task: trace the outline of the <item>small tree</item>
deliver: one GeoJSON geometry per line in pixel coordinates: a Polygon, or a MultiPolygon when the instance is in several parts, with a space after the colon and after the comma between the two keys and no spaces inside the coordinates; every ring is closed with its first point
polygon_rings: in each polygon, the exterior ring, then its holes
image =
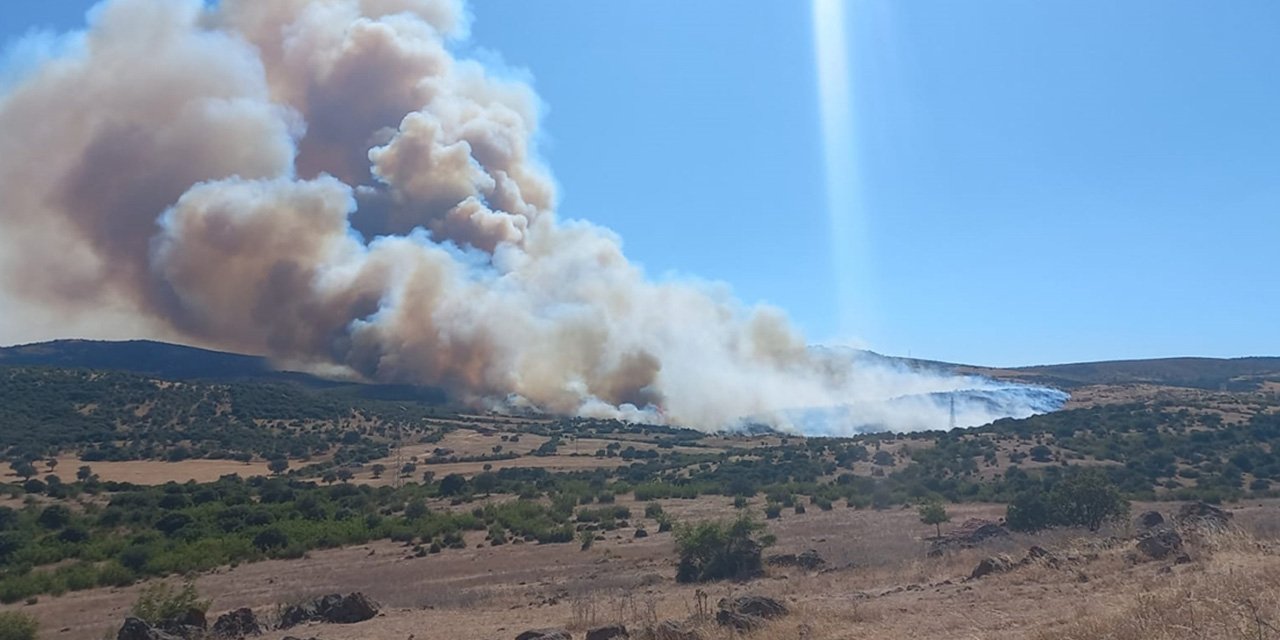
{"type": "Polygon", "coordinates": [[[1055,526],[1082,526],[1096,532],[1107,521],[1123,519],[1129,513],[1129,502],[1121,495],[1119,490],[1102,471],[1095,469],[1073,471],[1057,483],[1050,492],[1035,489],[1019,494],[1008,507],[1006,521],[1011,529],[1031,532],[1055,526]]]}
{"type": "Polygon", "coordinates": [[[371,465],[370,469],[372,473],[372,477],[376,479],[381,477],[384,472],[385,472],[386,468],[384,464],[379,463],[371,465]]]}
{"type": "Polygon", "coordinates": [[[1058,511],[1061,524],[1068,525],[1085,526],[1091,531],[1096,531],[1107,521],[1121,519],[1127,516],[1129,511],[1129,503],[1121,495],[1118,488],[1099,470],[1092,469],[1075,472],[1063,479],[1053,491],[1053,502],[1058,511]]]}
{"type": "Polygon", "coordinates": [[[921,522],[927,525],[932,524],[936,526],[937,537],[941,538],[940,524],[950,521],[950,517],[941,501],[932,500],[919,506],[918,512],[921,522]]]}
{"type": "Polygon", "coordinates": [[[344,483],[349,482],[354,476],[353,472],[349,469],[345,468],[341,468],[336,473],[338,480],[344,483]]]}
{"type": "Polygon", "coordinates": [[[678,526],[675,535],[679,560],[676,578],[678,582],[701,582],[725,579],[747,579],[763,574],[762,549],[773,542],[772,536],[760,535],[765,527],[744,514],[732,522],[703,522],[678,526]]]}
{"type": "Polygon", "coordinates": [[[268,470],[274,475],[279,475],[289,468],[289,461],[282,457],[280,458],[275,458],[269,461],[268,466],[268,470]]]}
{"type": "Polygon", "coordinates": [[[79,467],[76,473],[77,480],[81,482],[88,482],[93,476],[93,474],[90,466],[86,465],[79,467]]]}
{"type": "Polygon", "coordinates": [[[24,480],[29,480],[37,474],[37,469],[28,461],[21,460],[11,462],[10,466],[14,473],[24,480]]]}
{"type": "Polygon", "coordinates": [[[1006,517],[1006,523],[1010,530],[1033,533],[1048,528],[1056,524],[1055,514],[1044,494],[1037,490],[1022,493],[1016,496],[1007,508],[1006,517]]]}
{"type": "Polygon", "coordinates": [[[442,496],[450,497],[460,495],[466,492],[468,487],[468,482],[465,477],[459,474],[449,474],[442,479],[439,484],[439,491],[442,496]]]}

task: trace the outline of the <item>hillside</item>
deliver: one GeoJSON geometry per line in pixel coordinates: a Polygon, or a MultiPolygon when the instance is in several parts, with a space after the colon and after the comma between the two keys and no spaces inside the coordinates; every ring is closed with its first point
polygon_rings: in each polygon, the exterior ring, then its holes
{"type": "Polygon", "coordinates": [[[959,365],[955,370],[1003,379],[1046,385],[1068,390],[1089,385],[1129,385],[1140,384],[1220,391],[1249,391],[1261,389],[1266,383],[1280,383],[1280,357],[1212,358],[1185,357],[1156,359],[1111,361],[1037,366],[1002,369],[959,365]]]}

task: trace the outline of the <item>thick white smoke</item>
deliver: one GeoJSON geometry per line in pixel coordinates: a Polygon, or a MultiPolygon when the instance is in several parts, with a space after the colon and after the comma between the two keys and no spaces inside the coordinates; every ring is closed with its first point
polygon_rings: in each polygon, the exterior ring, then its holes
{"type": "MultiPolygon", "coordinates": [[[[369,380],[440,385],[464,400],[491,405],[528,406],[565,414],[630,417],[718,429],[748,419],[789,427],[795,407],[855,407],[861,422],[899,429],[945,427],[948,409],[935,400],[903,402],[900,398],[973,387],[972,380],[864,365],[812,352],[779,311],[765,307],[746,308],[721,291],[690,283],[654,283],[626,259],[614,234],[588,223],[557,220],[555,183],[530,146],[538,125],[538,100],[527,85],[495,77],[478,63],[453,56],[450,41],[466,36],[466,12],[458,0],[223,0],[211,7],[197,0],[109,0],[97,9],[88,30],[29,68],[0,95],[0,248],[8,297],[23,301],[23,313],[74,321],[119,309],[148,333],[297,362],[346,367],[369,380]]],[[[971,424],[1037,408],[1022,405],[964,417],[971,424]]]]}

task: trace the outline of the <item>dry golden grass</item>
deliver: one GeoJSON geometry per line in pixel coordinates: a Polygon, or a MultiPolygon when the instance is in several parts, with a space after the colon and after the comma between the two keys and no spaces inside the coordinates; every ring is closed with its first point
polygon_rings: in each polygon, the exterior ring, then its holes
{"type": "Polygon", "coordinates": [[[1280,559],[1269,545],[1258,541],[1248,534],[1235,532],[1208,536],[1194,544],[1195,550],[1205,557],[1186,571],[1161,574],[1135,582],[1130,592],[1112,597],[1090,610],[1082,611],[1075,621],[1061,629],[1039,633],[1034,637],[1040,640],[1180,640],[1204,639],[1225,640],[1262,640],[1280,637],[1280,559]]]}
{"type": "MultiPolygon", "coordinates": [[[[74,478],[76,470],[81,466],[88,465],[101,480],[133,483],[143,485],[157,485],[172,481],[182,483],[191,480],[198,482],[213,482],[223,475],[238,474],[243,477],[270,475],[266,461],[259,461],[246,463],[230,460],[193,459],[180,462],[169,462],[150,460],[84,462],[75,457],[65,456],[60,458],[54,473],[64,478],[74,478]]],[[[45,467],[40,465],[41,477],[46,473],[45,467]]]]}
{"type": "MultiPolygon", "coordinates": [[[[1033,536],[1015,536],[982,549],[962,551],[935,559],[924,556],[932,527],[920,524],[914,510],[863,511],[841,508],[798,515],[788,512],[767,526],[779,538],[774,553],[817,549],[833,568],[824,572],[771,569],[766,577],[748,582],[685,586],[674,582],[674,546],[669,533],[634,540],[629,529],[613,533],[587,552],[574,545],[511,545],[478,547],[483,532],[468,536],[469,548],[413,559],[406,548],[386,541],[355,548],[313,552],[304,560],[255,563],[200,576],[197,585],[214,603],[214,613],[249,605],[268,615],[276,605],[328,592],[361,590],[383,603],[385,615],[354,625],[312,625],[288,633],[325,640],[404,640],[409,637],[484,640],[512,638],[525,629],[558,626],[570,628],[579,640],[589,627],[620,622],[635,630],[662,620],[686,620],[715,609],[718,599],[745,594],[767,595],[784,601],[795,613],[747,637],[822,640],[905,638],[941,639],[1045,640],[1173,638],[1280,640],[1280,619],[1280,558],[1274,536],[1280,515],[1275,500],[1234,506],[1238,528],[1228,535],[1187,536],[1192,563],[1128,561],[1132,541],[1108,542],[1111,532],[1060,531],[1033,536]],[[1020,559],[1032,543],[1050,549],[1063,561],[1057,566],[1039,563],[972,581],[966,578],[980,558],[1000,552],[1020,559]]],[[[113,633],[138,588],[76,592],[25,607],[63,640],[96,640],[110,627],[113,633]]],[[[726,516],[734,512],[727,498],[662,501],[667,511],[682,519],[726,516]]],[[[954,520],[999,515],[1000,505],[954,505],[954,520]]],[[[735,636],[706,620],[701,624],[707,640],[728,640],[735,636]]]]}

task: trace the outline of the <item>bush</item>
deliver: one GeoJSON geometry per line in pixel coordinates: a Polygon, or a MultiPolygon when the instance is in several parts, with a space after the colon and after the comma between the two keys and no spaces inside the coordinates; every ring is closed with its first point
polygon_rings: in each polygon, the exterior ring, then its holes
{"type": "Polygon", "coordinates": [[[36,640],[39,623],[34,616],[22,612],[12,611],[0,612],[0,640],[36,640]]]}
{"type": "Polygon", "coordinates": [[[678,582],[687,583],[726,579],[748,579],[763,574],[762,549],[772,543],[772,537],[759,535],[765,527],[744,515],[732,522],[703,522],[678,526],[675,536],[679,558],[676,578],[678,582]]]}
{"type": "Polygon", "coordinates": [[[1083,526],[1095,531],[1107,521],[1122,519],[1129,513],[1129,503],[1121,495],[1117,487],[1098,469],[1076,471],[1064,478],[1051,491],[1033,490],[1017,495],[1007,508],[1006,521],[1009,528],[1017,531],[1032,532],[1056,526],[1083,526]]]}
{"type": "Polygon", "coordinates": [[[133,615],[153,625],[181,616],[192,610],[207,612],[211,601],[201,599],[193,583],[188,581],[179,588],[175,588],[168,583],[157,582],[144,586],[131,611],[133,615]]]}

